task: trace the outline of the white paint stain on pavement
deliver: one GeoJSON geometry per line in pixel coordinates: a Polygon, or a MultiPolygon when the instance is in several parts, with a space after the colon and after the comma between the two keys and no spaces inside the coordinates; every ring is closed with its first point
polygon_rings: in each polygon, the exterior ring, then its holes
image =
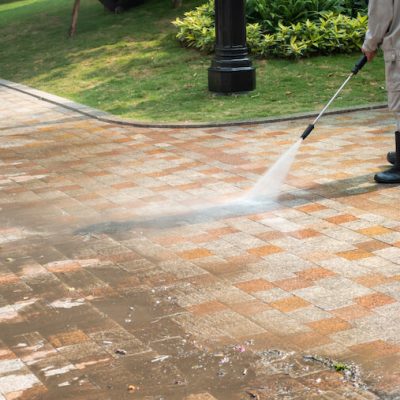
{"type": "Polygon", "coordinates": [[[50,303],[50,307],[51,306],[55,308],[60,308],[69,309],[74,307],[81,306],[85,304],[85,300],[83,299],[76,299],[76,300],[69,298],[65,298],[67,299],[60,299],[50,303]]]}
{"type": "Polygon", "coordinates": [[[49,369],[54,367],[48,367],[42,370],[44,373],[46,377],[54,376],[56,375],[60,375],[64,374],[68,372],[77,369],[71,364],[61,368],[49,369]]]}

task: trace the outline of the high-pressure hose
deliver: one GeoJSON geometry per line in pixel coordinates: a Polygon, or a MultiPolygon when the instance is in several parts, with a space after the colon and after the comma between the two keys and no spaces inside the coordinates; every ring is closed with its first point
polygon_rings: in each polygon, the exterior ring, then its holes
{"type": "Polygon", "coordinates": [[[304,141],[313,130],[315,126],[315,125],[325,112],[331,104],[336,98],[352,77],[356,75],[363,67],[367,62],[367,58],[365,55],[360,58],[351,71],[351,73],[335,94],[330,100],[314,121],[306,128],[301,136],[301,137],[304,141]]]}

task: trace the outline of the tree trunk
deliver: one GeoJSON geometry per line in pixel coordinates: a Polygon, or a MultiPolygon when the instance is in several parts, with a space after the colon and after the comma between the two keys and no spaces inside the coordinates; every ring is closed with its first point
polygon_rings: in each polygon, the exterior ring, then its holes
{"type": "Polygon", "coordinates": [[[72,12],[72,19],[70,28],[69,33],[69,37],[73,37],[75,33],[77,24],[79,10],[80,4],[80,0],[75,0],[72,12]]]}

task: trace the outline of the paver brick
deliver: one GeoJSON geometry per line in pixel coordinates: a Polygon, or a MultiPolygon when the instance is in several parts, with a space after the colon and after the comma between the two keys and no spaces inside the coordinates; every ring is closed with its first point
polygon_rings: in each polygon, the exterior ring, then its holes
{"type": "Polygon", "coordinates": [[[289,297],[269,303],[272,307],[277,309],[283,312],[288,312],[301,308],[307,307],[309,304],[308,302],[302,299],[295,296],[291,297],[289,297]]]}
{"type": "Polygon", "coordinates": [[[400,352],[400,346],[391,344],[386,342],[382,340],[377,340],[368,343],[364,343],[350,347],[351,350],[357,353],[367,354],[369,358],[383,358],[386,356],[398,353],[400,352]]]}
{"type": "Polygon", "coordinates": [[[217,301],[213,301],[215,302],[210,302],[194,305],[188,308],[189,311],[196,315],[200,315],[212,313],[225,310],[227,307],[221,303],[217,301]]]}
{"type": "Polygon", "coordinates": [[[346,259],[351,260],[356,260],[364,258],[371,257],[373,254],[369,252],[362,250],[350,250],[352,251],[341,252],[337,253],[337,255],[346,259]]]}
{"type": "Polygon", "coordinates": [[[353,215],[349,214],[343,214],[341,215],[334,216],[332,217],[326,218],[327,221],[338,225],[344,223],[356,220],[358,218],[353,215]]]}
{"type": "Polygon", "coordinates": [[[362,307],[361,305],[355,304],[356,305],[351,305],[346,307],[340,308],[331,311],[336,315],[336,316],[344,320],[349,321],[369,315],[371,311],[370,310],[369,308],[362,307]]]}
{"type": "Polygon", "coordinates": [[[296,278],[291,278],[285,279],[278,281],[274,281],[274,285],[284,290],[289,291],[308,287],[313,285],[314,284],[312,280],[310,279],[304,279],[300,277],[294,277],[296,278]]]}
{"type": "Polygon", "coordinates": [[[352,327],[351,326],[348,322],[347,322],[339,318],[330,318],[312,322],[309,322],[308,325],[317,332],[323,335],[329,335],[336,332],[346,330],[352,327]]]}
{"type": "Polygon", "coordinates": [[[298,275],[300,279],[313,281],[316,280],[336,275],[332,271],[322,268],[311,268],[313,269],[308,269],[303,271],[297,272],[297,276],[298,275]]]}
{"type": "Polygon", "coordinates": [[[356,281],[356,282],[367,287],[368,287],[372,288],[381,284],[387,283],[391,279],[381,274],[377,273],[375,274],[364,275],[353,279],[356,281]]]}
{"type": "Polygon", "coordinates": [[[211,256],[212,254],[213,253],[208,250],[199,248],[199,249],[190,250],[183,252],[179,254],[182,258],[190,260],[200,258],[211,256]]]}
{"type": "Polygon", "coordinates": [[[275,286],[270,282],[263,279],[255,279],[257,280],[253,280],[242,282],[236,283],[235,286],[244,291],[250,293],[268,290],[274,288],[275,286]]]}
{"type": "Polygon", "coordinates": [[[368,295],[361,297],[355,298],[355,302],[361,306],[366,308],[369,309],[382,306],[388,304],[395,303],[396,301],[395,299],[391,297],[381,293],[377,293],[375,294],[368,295]]]}
{"type": "Polygon", "coordinates": [[[265,246],[249,249],[248,252],[250,253],[259,256],[267,256],[271,254],[278,253],[282,251],[282,249],[276,246],[271,245],[267,245],[265,246]]]}
{"type": "Polygon", "coordinates": [[[260,313],[267,310],[271,309],[271,307],[267,304],[261,301],[255,300],[245,302],[232,304],[231,306],[232,310],[240,314],[248,317],[254,314],[260,313]]]}

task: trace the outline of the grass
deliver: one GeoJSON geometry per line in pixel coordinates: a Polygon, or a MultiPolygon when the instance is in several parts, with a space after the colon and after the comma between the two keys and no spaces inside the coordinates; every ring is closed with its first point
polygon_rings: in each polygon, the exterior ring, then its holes
{"type": "MultiPolygon", "coordinates": [[[[97,0],[82,0],[76,37],[72,40],[67,38],[73,0],[0,0],[0,78],[26,84],[123,117],[143,121],[223,121],[262,118],[299,112],[320,110],[348,75],[359,54],[312,58],[299,61],[273,60],[254,60],[257,71],[257,90],[246,94],[223,96],[210,93],[207,89],[207,70],[211,61],[211,56],[181,47],[175,38],[175,29],[170,22],[203,1],[185,0],[183,9],[177,10],[171,9],[169,0],[147,0],[145,4],[117,16],[106,12],[97,0]]],[[[333,107],[345,107],[385,101],[383,57],[379,58],[369,65],[351,82],[335,103],[333,107]]]]}
{"type": "Polygon", "coordinates": [[[339,372],[347,370],[351,370],[350,369],[346,364],[339,362],[337,362],[333,364],[333,369],[334,367],[335,371],[339,372]]]}

